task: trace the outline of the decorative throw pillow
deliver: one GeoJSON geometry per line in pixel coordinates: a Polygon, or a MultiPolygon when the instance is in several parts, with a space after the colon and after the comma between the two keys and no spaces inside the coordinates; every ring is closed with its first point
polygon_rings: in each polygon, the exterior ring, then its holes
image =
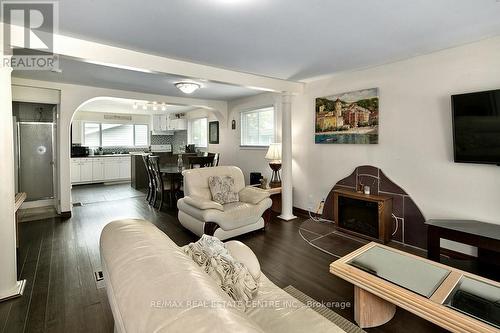
{"type": "Polygon", "coordinates": [[[237,306],[243,310],[246,310],[246,302],[251,301],[258,292],[258,281],[251,275],[246,267],[241,263],[236,261],[231,255],[224,244],[218,238],[206,235],[202,235],[201,239],[194,243],[191,243],[183,247],[183,251],[189,256],[211,277],[216,281],[221,288],[235,301],[237,306]]]}
{"type": "Polygon", "coordinates": [[[229,176],[209,176],[209,186],[212,196],[212,200],[222,205],[228,203],[235,202],[239,201],[239,197],[238,193],[234,189],[234,179],[229,176]]]}

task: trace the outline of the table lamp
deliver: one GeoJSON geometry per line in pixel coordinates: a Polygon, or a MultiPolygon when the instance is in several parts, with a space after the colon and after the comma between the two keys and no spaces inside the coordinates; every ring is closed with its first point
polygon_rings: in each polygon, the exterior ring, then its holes
{"type": "Polygon", "coordinates": [[[270,143],[268,151],[266,155],[265,159],[269,161],[269,165],[273,172],[271,180],[269,184],[271,188],[281,187],[281,180],[279,172],[281,168],[281,152],[282,150],[281,143],[270,143]]]}

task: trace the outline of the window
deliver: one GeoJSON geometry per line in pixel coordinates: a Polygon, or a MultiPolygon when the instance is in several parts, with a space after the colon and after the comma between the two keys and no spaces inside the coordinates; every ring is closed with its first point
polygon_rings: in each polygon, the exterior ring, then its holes
{"type": "Polygon", "coordinates": [[[208,123],[207,118],[200,118],[198,119],[193,119],[189,121],[188,132],[188,143],[193,144],[197,147],[201,147],[204,148],[208,146],[207,141],[208,123]]]}
{"type": "Polygon", "coordinates": [[[96,123],[84,123],[84,143],[86,146],[95,147],[101,146],[102,147],[144,147],[149,145],[149,130],[148,125],[138,124],[118,124],[96,123]]]}
{"type": "Polygon", "coordinates": [[[85,145],[93,147],[98,146],[100,146],[100,124],[96,123],[84,123],[84,141],[85,145]]]}
{"type": "Polygon", "coordinates": [[[134,142],[133,125],[117,124],[101,124],[101,136],[102,134],[101,145],[102,147],[123,146],[133,146],[134,142]]]}
{"type": "Polygon", "coordinates": [[[254,110],[242,112],[241,115],[241,146],[267,146],[274,141],[274,107],[267,107],[254,110]]]}

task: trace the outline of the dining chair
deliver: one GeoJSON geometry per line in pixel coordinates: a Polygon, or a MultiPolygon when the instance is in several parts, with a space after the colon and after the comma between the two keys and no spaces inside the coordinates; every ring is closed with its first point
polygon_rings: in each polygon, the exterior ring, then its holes
{"type": "Polygon", "coordinates": [[[211,167],[212,165],[214,160],[214,156],[191,156],[193,157],[188,157],[188,162],[190,169],[196,168],[194,167],[196,166],[200,167],[198,168],[211,167]]]}
{"type": "Polygon", "coordinates": [[[210,157],[212,156],[213,158],[212,165],[210,166],[215,167],[219,165],[220,153],[208,153],[208,156],[210,157]]]}
{"type": "Polygon", "coordinates": [[[157,208],[156,207],[158,201],[159,201],[158,210],[162,209],[165,197],[165,193],[167,196],[170,200],[169,201],[170,206],[172,206],[172,198],[170,194],[173,188],[173,186],[169,180],[163,178],[161,173],[160,168],[159,156],[150,156],[149,159],[150,163],[153,173],[156,184],[156,188],[154,192],[153,207],[157,208]]]}
{"type": "Polygon", "coordinates": [[[154,183],[154,181],[150,164],[149,159],[149,155],[142,155],[142,157],[146,171],[148,186],[148,191],[146,196],[146,200],[150,206],[152,204],[153,194],[155,190],[154,183]]]}

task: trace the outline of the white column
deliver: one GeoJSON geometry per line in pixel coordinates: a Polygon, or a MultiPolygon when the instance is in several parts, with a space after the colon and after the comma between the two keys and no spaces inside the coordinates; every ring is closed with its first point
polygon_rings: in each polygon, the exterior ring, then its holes
{"type": "Polygon", "coordinates": [[[286,92],[282,94],[281,108],[282,118],[282,169],[281,173],[282,185],[282,210],[279,218],[289,221],[297,217],[293,215],[292,172],[292,144],[291,121],[291,102],[292,94],[286,92]]]}
{"type": "Polygon", "coordinates": [[[6,299],[22,295],[25,281],[17,281],[16,254],[16,237],[14,203],[15,198],[14,175],[14,152],[13,129],[12,104],[11,81],[11,68],[4,67],[0,67],[0,172],[0,199],[0,301],[6,299]]]}

